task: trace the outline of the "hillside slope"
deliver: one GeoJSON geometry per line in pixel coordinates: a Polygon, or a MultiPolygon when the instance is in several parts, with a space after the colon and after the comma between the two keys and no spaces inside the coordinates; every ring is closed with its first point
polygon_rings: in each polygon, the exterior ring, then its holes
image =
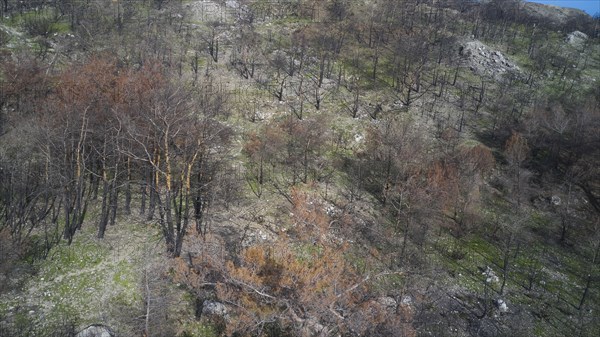
{"type": "Polygon", "coordinates": [[[424,1],[145,1],[98,1],[88,3],[59,1],[34,5],[5,1],[0,36],[0,281],[0,336],[73,336],[91,325],[101,325],[117,336],[593,336],[599,331],[600,216],[600,47],[597,20],[576,12],[520,2],[424,1]]]}

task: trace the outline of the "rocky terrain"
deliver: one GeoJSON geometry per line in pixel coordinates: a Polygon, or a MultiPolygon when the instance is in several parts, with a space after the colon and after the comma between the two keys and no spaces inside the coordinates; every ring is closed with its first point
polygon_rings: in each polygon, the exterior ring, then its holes
{"type": "Polygon", "coordinates": [[[582,18],[589,18],[590,15],[579,9],[562,7],[531,2],[523,2],[523,11],[537,20],[542,21],[550,21],[552,25],[558,26],[564,25],[571,21],[579,20],[582,18]]]}
{"type": "Polygon", "coordinates": [[[580,11],[517,1],[234,1],[144,1],[46,2],[37,6],[11,0],[3,2],[0,28],[0,337],[234,336],[238,337],[539,336],[596,336],[600,320],[599,154],[600,102],[600,33],[594,20],[580,11]]]}
{"type": "Polygon", "coordinates": [[[520,68],[513,62],[508,59],[500,51],[492,49],[481,42],[476,40],[466,42],[460,45],[459,50],[459,55],[464,58],[467,67],[477,74],[480,75],[488,76],[498,81],[509,74],[512,76],[518,76],[522,75],[520,68]]]}

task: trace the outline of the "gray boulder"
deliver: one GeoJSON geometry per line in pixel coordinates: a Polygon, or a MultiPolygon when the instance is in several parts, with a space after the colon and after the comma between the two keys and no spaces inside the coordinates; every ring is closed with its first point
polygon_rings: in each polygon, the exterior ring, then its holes
{"type": "Polygon", "coordinates": [[[203,302],[202,310],[201,312],[203,316],[216,316],[226,318],[228,318],[228,311],[227,307],[223,304],[222,303],[210,300],[207,300],[203,302]]]}
{"type": "Polygon", "coordinates": [[[568,34],[565,40],[568,44],[576,46],[583,44],[587,39],[588,41],[588,36],[584,33],[579,31],[575,31],[568,34]]]}
{"type": "Polygon", "coordinates": [[[75,337],[115,337],[115,335],[113,331],[108,327],[100,324],[93,324],[80,331],[80,332],[75,335],[75,337]]]}
{"type": "Polygon", "coordinates": [[[377,303],[387,310],[394,311],[397,309],[398,304],[396,300],[392,297],[388,296],[383,296],[385,297],[380,297],[377,299],[377,303]]]}
{"type": "Polygon", "coordinates": [[[508,311],[508,307],[505,301],[501,299],[499,299],[496,301],[496,305],[499,311],[503,313],[509,312],[508,311]]]}

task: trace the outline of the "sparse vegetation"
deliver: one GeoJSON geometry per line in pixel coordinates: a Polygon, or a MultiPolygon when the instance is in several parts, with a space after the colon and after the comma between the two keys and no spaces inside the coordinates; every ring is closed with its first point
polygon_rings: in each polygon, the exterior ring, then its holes
{"type": "Polygon", "coordinates": [[[249,1],[6,1],[1,1],[0,36],[0,336],[72,336],[95,323],[108,327],[117,336],[522,336],[596,336],[600,326],[600,136],[600,44],[599,19],[568,9],[554,9],[521,1],[305,0],[289,2],[249,1]]]}

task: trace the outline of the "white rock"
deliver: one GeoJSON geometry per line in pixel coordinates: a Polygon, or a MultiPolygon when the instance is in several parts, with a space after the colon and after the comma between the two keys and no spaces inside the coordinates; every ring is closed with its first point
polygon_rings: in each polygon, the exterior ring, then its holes
{"type": "Polygon", "coordinates": [[[575,31],[569,34],[568,34],[565,40],[568,43],[573,45],[574,44],[580,44],[588,40],[588,36],[584,33],[579,31],[575,31]]]}
{"type": "Polygon", "coordinates": [[[497,301],[497,305],[500,312],[504,312],[503,313],[508,311],[508,309],[507,305],[505,301],[501,299],[500,299],[498,300],[497,301]]]}
{"type": "Polygon", "coordinates": [[[228,310],[226,306],[223,304],[219,302],[208,300],[204,302],[202,308],[202,315],[216,316],[220,316],[226,318],[227,318],[228,314],[228,310]]]}
{"type": "Polygon", "coordinates": [[[482,271],[482,275],[486,276],[486,283],[498,283],[499,281],[499,279],[494,272],[488,265],[483,273],[482,271]]]}
{"type": "Polygon", "coordinates": [[[377,302],[382,306],[386,308],[391,310],[395,310],[397,306],[397,303],[395,299],[391,297],[387,296],[383,297],[381,297],[377,299],[377,302]]]}
{"type": "Polygon", "coordinates": [[[77,334],[76,333],[75,337],[114,337],[115,335],[113,331],[108,327],[103,325],[91,325],[86,328],[82,330],[77,334]]]}
{"type": "Polygon", "coordinates": [[[401,299],[401,304],[404,305],[412,305],[413,303],[413,299],[412,297],[408,295],[403,295],[401,299]]]}

